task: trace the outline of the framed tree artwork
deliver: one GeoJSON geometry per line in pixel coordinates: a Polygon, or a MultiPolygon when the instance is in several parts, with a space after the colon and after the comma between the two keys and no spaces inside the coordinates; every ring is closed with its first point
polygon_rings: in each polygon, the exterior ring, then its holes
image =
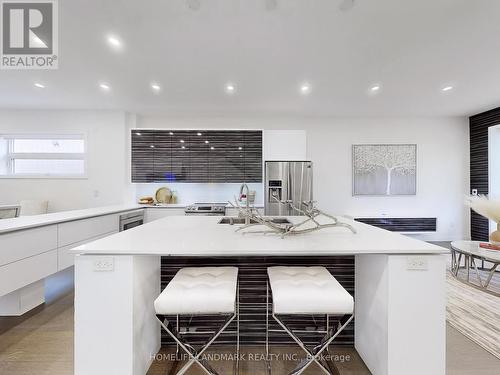
{"type": "Polygon", "coordinates": [[[400,195],[416,195],[416,178],[417,144],[365,144],[363,145],[353,145],[353,195],[391,196],[400,195]]]}

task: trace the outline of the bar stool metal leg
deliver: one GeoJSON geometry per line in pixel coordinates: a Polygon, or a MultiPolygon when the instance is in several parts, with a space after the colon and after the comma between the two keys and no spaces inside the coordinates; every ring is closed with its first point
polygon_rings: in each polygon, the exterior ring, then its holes
{"type": "Polygon", "coordinates": [[[188,355],[188,359],[182,368],[176,374],[184,375],[192,365],[197,364],[207,375],[218,375],[217,371],[211,367],[207,360],[203,355],[220,335],[227,329],[236,318],[236,332],[237,336],[236,347],[237,356],[234,370],[239,370],[239,354],[240,348],[239,335],[240,331],[239,322],[239,294],[238,271],[237,267],[202,267],[200,268],[186,268],[179,270],[154,303],[157,317],[162,327],[177,345],[181,349],[188,355]],[[223,316],[227,318],[219,329],[209,333],[213,335],[200,348],[196,348],[185,339],[179,329],[179,315],[191,316],[191,320],[195,316],[223,316]],[[175,316],[175,321],[170,322],[167,317],[175,316]]]}
{"type": "Polygon", "coordinates": [[[272,311],[273,318],[307,355],[289,375],[300,375],[313,363],[317,364],[323,373],[330,375],[339,373],[334,362],[324,360],[323,353],[328,350],[329,346],[354,318],[354,299],[330,273],[325,267],[316,266],[314,267],[272,267],[268,268],[269,281],[273,296],[272,311]],[[317,316],[326,315],[326,331],[321,331],[321,327],[316,327],[318,332],[322,332],[326,334],[316,347],[309,349],[297,334],[304,331],[290,329],[283,318],[289,315],[293,316],[306,315],[317,316]],[[340,317],[340,321],[337,326],[331,328],[329,320],[331,315],[340,317]]]}
{"type": "Polygon", "coordinates": [[[314,362],[328,375],[332,375],[331,369],[326,368],[321,361],[321,355],[331,343],[345,328],[353,319],[353,315],[347,315],[342,318],[343,322],[335,332],[328,332],[319,345],[312,350],[309,350],[303,343],[286,325],[273,311],[272,316],[280,325],[306,353],[309,356],[299,364],[289,375],[298,375],[302,373],[314,362]]]}
{"type": "Polygon", "coordinates": [[[240,348],[240,297],[239,288],[239,284],[238,282],[237,289],[236,311],[236,320],[237,318],[236,325],[236,356],[235,363],[234,374],[238,375],[239,373],[240,348]]]}
{"type": "Polygon", "coordinates": [[[165,316],[157,315],[158,320],[163,328],[170,336],[186,353],[189,357],[188,361],[179,371],[176,375],[182,375],[196,362],[207,374],[211,375],[218,374],[201,356],[229,325],[235,318],[237,314],[233,314],[227,318],[223,325],[209,340],[202,348],[198,351],[181,337],[171,323],[167,320],[165,316]]]}
{"type": "Polygon", "coordinates": [[[272,365],[270,360],[269,339],[269,283],[270,282],[266,281],[266,310],[265,308],[266,314],[266,340],[265,344],[266,354],[266,367],[268,375],[271,375],[272,370],[271,369],[272,365]]]}

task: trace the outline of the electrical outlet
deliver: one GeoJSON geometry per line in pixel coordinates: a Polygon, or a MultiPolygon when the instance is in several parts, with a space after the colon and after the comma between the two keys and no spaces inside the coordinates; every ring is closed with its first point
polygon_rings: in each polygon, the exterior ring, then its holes
{"type": "Polygon", "coordinates": [[[100,257],[95,260],[94,261],[94,268],[93,266],[94,271],[101,272],[109,272],[114,270],[114,258],[112,257],[100,257]]]}
{"type": "Polygon", "coordinates": [[[428,260],[424,257],[414,256],[410,256],[412,257],[407,257],[407,270],[428,270],[428,260]]]}

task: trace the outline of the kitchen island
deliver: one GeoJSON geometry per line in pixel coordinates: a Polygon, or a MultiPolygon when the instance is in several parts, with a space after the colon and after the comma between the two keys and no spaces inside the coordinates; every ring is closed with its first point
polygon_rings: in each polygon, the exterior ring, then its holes
{"type": "MultiPolygon", "coordinates": [[[[335,258],[352,259],[354,263],[352,292],[355,298],[354,346],[373,374],[445,374],[445,257],[446,249],[364,224],[343,219],[357,230],[355,235],[345,228],[331,228],[305,235],[282,238],[276,235],[244,234],[235,232],[236,226],[218,224],[219,217],[200,217],[172,216],[72,249],[77,254],[75,273],[75,375],[116,374],[144,375],[161,345],[160,330],[154,313],[153,302],[160,292],[163,259],[163,268],[189,259],[197,265],[212,264],[214,260],[248,264],[288,264],[295,259],[335,264],[335,258]]],[[[288,217],[293,222],[304,218],[288,217]]]]}

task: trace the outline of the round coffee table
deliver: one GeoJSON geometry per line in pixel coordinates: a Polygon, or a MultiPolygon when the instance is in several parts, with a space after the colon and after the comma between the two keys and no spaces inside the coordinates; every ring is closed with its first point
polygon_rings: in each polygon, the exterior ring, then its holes
{"type": "Polygon", "coordinates": [[[480,242],[476,241],[455,241],[451,243],[451,253],[452,257],[451,262],[451,273],[459,280],[458,273],[460,268],[462,268],[461,263],[462,257],[464,260],[464,267],[466,271],[466,282],[475,286],[478,285],[470,283],[470,272],[472,267],[476,273],[480,288],[490,293],[497,294],[487,289],[493,277],[500,262],[500,251],[484,249],[479,246],[480,242]],[[475,260],[480,261],[486,261],[492,264],[491,268],[486,270],[488,273],[487,279],[483,281],[475,260]]]}

